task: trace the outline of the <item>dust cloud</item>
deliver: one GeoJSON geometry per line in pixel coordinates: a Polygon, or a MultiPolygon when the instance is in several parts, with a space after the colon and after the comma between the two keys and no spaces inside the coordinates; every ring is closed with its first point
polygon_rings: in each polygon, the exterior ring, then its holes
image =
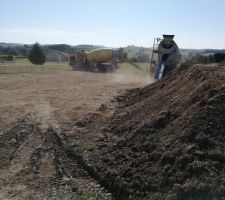
{"type": "Polygon", "coordinates": [[[54,111],[52,107],[51,106],[49,101],[39,101],[35,103],[34,104],[32,112],[31,110],[31,115],[32,121],[34,121],[37,125],[40,130],[44,133],[45,132],[50,128],[56,131],[56,132],[60,132],[60,129],[58,124],[54,116],[53,111],[54,111]]]}
{"type": "Polygon", "coordinates": [[[112,82],[126,84],[140,84],[142,86],[148,85],[155,82],[154,77],[148,74],[138,74],[128,73],[124,74],[126,73],[122,73],[120,74],[113,74],[112,77],[112,82]]]}

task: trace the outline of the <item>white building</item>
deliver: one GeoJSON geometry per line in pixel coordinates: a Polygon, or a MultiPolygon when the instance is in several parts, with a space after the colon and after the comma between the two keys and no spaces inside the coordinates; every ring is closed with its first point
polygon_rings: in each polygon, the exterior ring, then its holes
{"type": "Polygon", "coordinates": [[[46,56],[46,60],[52,62],[56,62],[60,63],[61,62],[65,62],[69,61],[69,55],[68,53],[60,52],[50,52],[52,53],[48,53],[46,56]]]}

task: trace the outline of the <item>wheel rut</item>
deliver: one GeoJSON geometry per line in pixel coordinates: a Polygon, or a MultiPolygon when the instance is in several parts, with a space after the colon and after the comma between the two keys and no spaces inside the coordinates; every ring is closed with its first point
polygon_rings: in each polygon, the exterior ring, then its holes
{"type": "Polygon", "coordinates": [[[75,156],[66,148],[67,142],[67,137],[65,134],[59,133],[49,128],[46,132],[41,132],[36,124],[27,120],[16,123],[14,127],[4,133],[0,136],[1,142],[0,147],[0,151],[5,153],[1,159],[8,161],[6,166],[0,168],[0,174],[1,178],[0,185],[1,198],[20,199],[31,199],[29,198],[42,199],[44,198],[51,199],[59,198],[64,199],[86,199],[90,198],[107,200],[109,199],[113,199],[111,193],[104,188],[90,172],[81,160],[81,156],[75,156]]]}

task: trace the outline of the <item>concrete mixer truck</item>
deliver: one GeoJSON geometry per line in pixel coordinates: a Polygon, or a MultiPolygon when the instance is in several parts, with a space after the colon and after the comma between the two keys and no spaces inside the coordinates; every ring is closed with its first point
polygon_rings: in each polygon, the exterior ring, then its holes
{"type": "Polygon", "coordinates": [[[164,76],[175,68],[179,62],[180,56],[179,49],[177,45],[174,41],[174,39],[173,41],[174,35],[163,35],[163,39],[159,38],[155,38],[153,44],[152,54],[150,62],[150,73],[153,74],[155,79],[158,80],[159,80],[164,76]]]}
{"type": "Polygon", "coordinates": [[[117,59],[116,59],[118,51],[116,49],[106,48],[103,48],[99,49],[93,50],[89,52],[83,50],[71,53],[69,65],[74,69],[72,70],[81,71],[100,72],[110,72],[114,71],[117,67],[117,59]]]}

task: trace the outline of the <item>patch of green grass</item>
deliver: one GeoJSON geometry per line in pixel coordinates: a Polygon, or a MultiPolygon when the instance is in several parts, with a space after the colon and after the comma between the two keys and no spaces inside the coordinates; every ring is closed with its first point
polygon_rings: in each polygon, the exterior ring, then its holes
{"type": "Polygon", "coordinates": [[[43,65],[33,65],[29,60],[25,59],[17,59],[15,63],[0,63],[0,74],[8,74],[27,73],[52,73],[64,71],[72,71],[72,69],[68,64],[68,62],[61,63],[53,62],[47,62],[43,65]]]}

